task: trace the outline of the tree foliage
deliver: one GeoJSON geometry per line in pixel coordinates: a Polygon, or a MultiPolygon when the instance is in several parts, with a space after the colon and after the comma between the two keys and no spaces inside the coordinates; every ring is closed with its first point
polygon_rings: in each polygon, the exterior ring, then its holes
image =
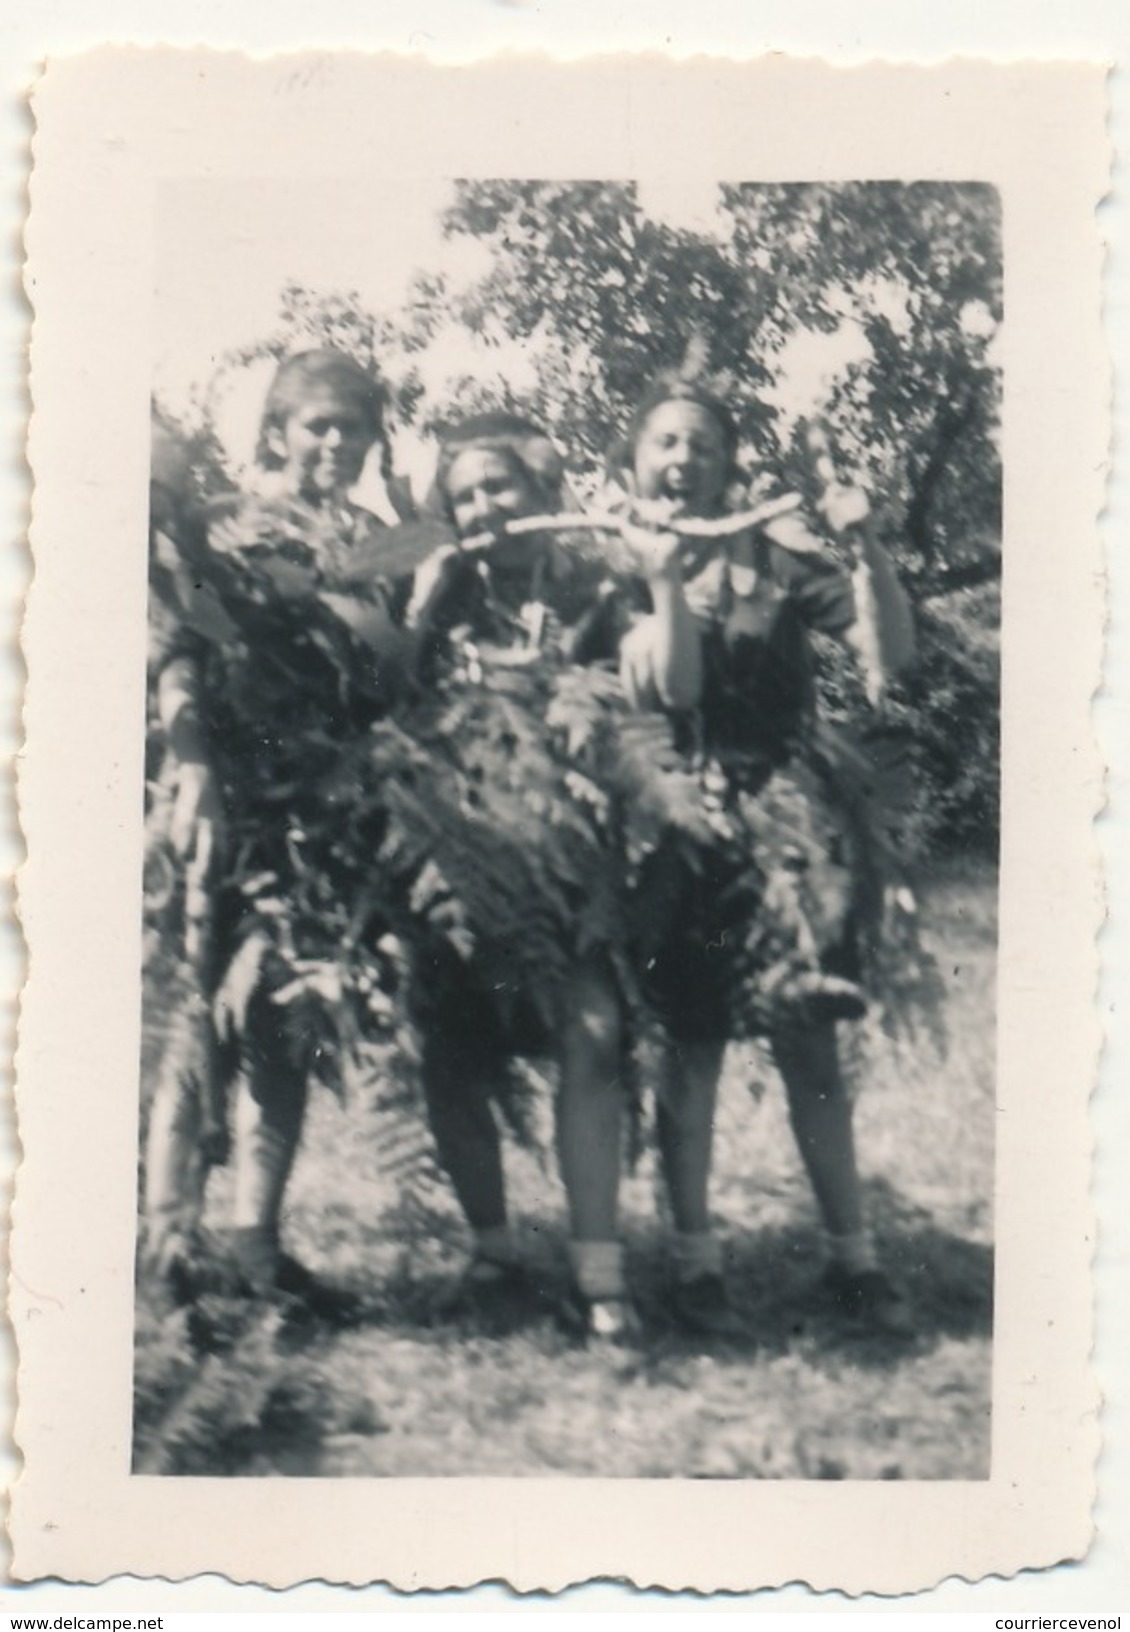
{"type": "Polygon", "coordinates": [[[692,338],[705,347],[707,366],[722,376],[754,458],[786,464],[803,483],[789,415],[776,388],[788,385],[788,349],[798,336],[856,326],[866,345],[816,402],[849,471],[869,486],[907,570],[928,591],[944,587],[947,573],[976,563],[991,576],[999,530],[999,378],[989,345],[1002,315],[999,209],[993,189],[967,183],[737,184],[721,188],[718,235],[690,231],[647,218],[631,183],[464,182],[445,219],[445,230],[489,243],[493,262],[483,279],[447,302],[448,316],[481,336],[519,338],[536,348],[540,384],[528,408],[543,417],[580,464],[599,464],[650,377],[681,362],[692,338]]]}
{"type": "Polygon", "coordinates": [[[1002,314],[998,201],[993,190],[983,185],[858,183],[845,186],[767,186],[724,188],[725,206],[734,219],[733,253],[768,269],[773,293],[762,324],[761,344],[778,353],[797,326],[830,330],[849,313],[861,325],[871,356],[851,366],[833,388],[825,412],[845,457],[900,520],[905,565],[940,588],[947,568],[992,545],[999,533],[999,462],[994,441],[1000,410],[999,375],[988,348],[1002,314]]]}
{"type": "Polygon", "coordinates": [[[455,316],[477,334],[503,334],[537,343],[541,359],[538,399],[530,404],[577,459],[598,464],[627,417],[644,381],[681,360],[693,335],[707,340],[712,367],[743,363],[743,409],[747,420],[759,420],[755,390],[768,376],[748,345],[735,357],[734,340],[757,332],[763,293],[717,240],[649,219],[640,209],[634,185],[614,183],[470,182],[461,184],[443,225],[449,235],[465,234],[490,243],[494,260],[485,277],[458,299],[455,316]]]}

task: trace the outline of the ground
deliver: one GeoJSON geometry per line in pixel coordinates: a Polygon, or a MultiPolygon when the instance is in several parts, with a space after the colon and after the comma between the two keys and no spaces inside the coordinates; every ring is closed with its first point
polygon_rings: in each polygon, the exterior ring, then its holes
{"type": "MultiPolygon", "coordinates": [[[[733,1050],[728,1059],[717,1128],[713,1205],[728,1251],[727,1276],[749,1337],[724,1343],[684,1339],[664,1319],[665,1236],[651,1155],[646,1152],[624,1187],[622,1216],[646,1334],[636,1349],[581,1348],[549,1320],[497,1338],[442,1310],[467,1248],[458,1212],[442,1185],[411,1178],[411,1160],[388,1144],[404,1130],[371,1102],[342,1105],[322,1091],[315,1098],[284,1221],[288,1244],[310,1267],[356,1287],[365,1303],[362,1324],[345,1333],[221,1305],[161,1318],[139,1301],[137,1467],[150,1472],[388,1476],[440,1475],[887,1479],[977,1479],[989,1474],[991,1357],[995,886],[989,876],[967,873],[938,882],[924,894],[924,921],[947,982],[948,1053],[874,1041],[861,1070],[856,1126],[868,1206],[885,1262],[906,1288],[914,1312],[914,1335],[896,1340],[848,1325],[819,1298],[820,1242],[813,1203],[790,1135],[779,1083],[757,1050],[733,1050]]],[[[552,1162],[516,1147],[507,1152],[512,1213],[548,1284],[564,1286],[562,1205],[552,1162]]]]}

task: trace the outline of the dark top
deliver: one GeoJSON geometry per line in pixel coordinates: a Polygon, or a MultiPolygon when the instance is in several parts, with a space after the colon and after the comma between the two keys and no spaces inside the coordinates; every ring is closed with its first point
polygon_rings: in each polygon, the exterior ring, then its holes
{"type": "Polygon", "coordinates": [[[206,693],[213,745],[228,778],[271,799],[285,797],[291,783],[314,785],[322,762],[332,759],[336,745],[361,731],[384,711],[397,691],[403,654],[396,616],[402,593],[379,572],[381,523],[367,512],[345,505],[329,513],[315,512],[295,502],[251,499],[217,506],[208,518],[209,583],[231,623],[229,638],[209,641],[206,693]]]}
{"type": "Polygon", "coordinates": [[[431,622],[421,663],[422,678],[435,681],[468,641],[506,651],[525,648],[539,650],[564,662],[584,665],[615,662],[631,613],[627,600],[596,562],[572,559],[554,549],[531,572],[526,598],[504,595],[484,560],[468,555],[455,563],[431,622]]]}
{"type": "Polygon", "coordinates": [[[719,552],[686,585],[687,600],[702,625],[705,675],[700,714],[703,746],[716,754],[754,754],[774,764],[785,763],[812,721],[816,697],[810,631],[839,635],[856,620],[850,577],[829,555],[815,551],[801,555],[774,542],[764,531],[740,536],[725,554],[719,552]]]}

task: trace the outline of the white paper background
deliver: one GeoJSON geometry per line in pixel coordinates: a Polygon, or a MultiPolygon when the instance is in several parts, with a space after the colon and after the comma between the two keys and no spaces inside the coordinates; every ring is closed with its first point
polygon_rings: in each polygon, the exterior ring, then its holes
{"type": "MultiPolygon", "coordinates": [[[[40,57],[114,39],[240,46],[258,52],[314,46],[416,49],[446,60],[464,60],[504,46],[551,48],[568,55],[612,48],[727,51],[746,57],[769,47],[846,62],[874,56],[936,57],[955,52],[1001,56],[1125,58],[1130,37],[1123,6],[1087,0],[1068,9],[991,5],[947,6],[930,19],[903,5],[760,5],[755,28],[748,4],[697,3],[692,9],[658,4],[515,6],[454,0],[449,4],[321,4],[314,18],[308,6],[214,4],[189,7],[113,4],[108,1],[92,13],[74,2],[0,20],[5,73],[4,251],[8,259],[3,297],[5,379],[1,509],[6,540],[19,536],[27,514],[17,441],[25,408],[21,375],[27,317],[14,278],[29,116],[17,101],[40,57]]],[[[1124,926],[1130,907],[1130,868],[1126,842],[1128,669],[1130,665],[1130,553],[1126,546],[1127,482],[1123,471],[1106,528],[1111,556],[1112,633],[1106,699],[1099,702],[1096,719],[1111,768],[1112,813],[1103,826],[1115,922],[1103,945],[1108,964],[1102,1006],[1111,1034],[1101,1094],[1095,1108],[1100,1216],[1100,1379],[1112,1400],[1106,1417],[1098,1539],[1087,1563],[1007,1583],[951,1584],[929,1596],[934,1609],[976,1608],[1010,1614],[1113,1613],[1129,1603],[1130,1459],[1123,1360],[1130,1351],[1126,1288],[1130,1211],[1125,1180],[1130,1112],[1124,1091],[1130,1048],[1122,1003],[1130,937],[1124,926]]],[[[21,1592],[4,1606],[14,1613],[118,1613],[281,1604],[267,1595],[206,1582],[179,1588],[122,1584],[101,1589],[42,1587],[21,1592]]],[[[1115,243],[1108,280],[1108,316],[1122,327],[1115,343],[1128,355],[1125,195],[1104,216],[1115,243]]],[[[10,602],[22,591],[27,558],[10,543],[2,556],[3,637],[11,630],[10,602]]],[[[0,676],[6,690],[0,708],[6,744],[17,741],[13,694],[19,667],[6,649],[0,676]]],[[[1130,98],[1122,74],[1112,82],[1114,140],[1125,151],[1130,98]]],[[[590,1588],[572,1596],[575,1607],[627,1607],[629,1599],[615,1588],[590,1588]]],[[[287,1596],[288,1608],[345,1607],[328,1589],[306,1588],[287,1596]]],[[[758,1608],[812,1607],[810,1595],[796,1589],[759,1602],[758,1608]]],[[[9,819],[0,830],[0,862],[10,867],[20,857],[9,819]]],[[[377,1608],[389,1596],[376,1590],[348,1595],[350,1608],[377,1608]]],[[[19,971],[14,940],[9,934],[3,948],[9,979],[19,971]]],[[[498,1594],[487,1588],[465,1600],[466,1607],[488,1607],[498,1594]]],[[[1122,380],[1120,421],[1125,438],[1125,384],[1122,380]]]]}

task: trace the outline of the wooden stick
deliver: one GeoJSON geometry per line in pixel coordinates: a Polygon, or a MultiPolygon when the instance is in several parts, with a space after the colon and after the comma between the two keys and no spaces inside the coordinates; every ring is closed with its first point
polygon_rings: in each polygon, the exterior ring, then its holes
{"type": "MultiPolygon", "coordinates": [[[[800,502],[798,496],[789,494],[765,502],[750,510],[713,518],[689,516],[655,519],[612,511],[600,510],[529,516],[506,523],[504,530],[507,536],[519,537],[542,532],[597,531],[620,533],[627,526],[654,526],[659,530],[697,539],[720,539],[730,537],[796,509],[800,502]]],[[[487,548],[489,542],[476,540],[465,542],[464,548],[487,548]]]]}

